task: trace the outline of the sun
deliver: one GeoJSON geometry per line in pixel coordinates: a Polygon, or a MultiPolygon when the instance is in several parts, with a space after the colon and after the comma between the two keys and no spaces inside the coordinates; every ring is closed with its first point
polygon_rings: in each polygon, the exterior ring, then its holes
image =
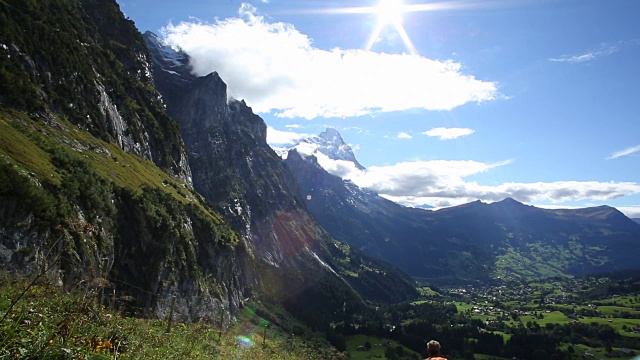
{"type": "Polygon", "coordinates": [[[399,34],[405,45],[411,54],[416,54],[417,52],[404,28],[402,23],[403,15],[408,9],[402,0],[379,0],[378,4],[374,7],[371,8],[373,13],[377,14],[378,17],[376,26],[369,39],[365,48],[366,50],[370,50],[378,39],[383,28],[388,25],[393,26],[398,34],[399,34]]]}
{"type": "Polygon", "coordinates": [[[380,0],[375,8],[376,13],[378,18],[378,26],[383,26],[391,24],[397,26],[401,24],[404,12],[404,5],[402,0],[380,0]]]}

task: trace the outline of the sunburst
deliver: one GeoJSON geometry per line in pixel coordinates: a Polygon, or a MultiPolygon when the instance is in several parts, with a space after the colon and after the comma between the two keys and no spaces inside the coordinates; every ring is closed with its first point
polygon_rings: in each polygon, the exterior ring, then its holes
{"type": "Polygon", "coordinates": [[[477,0],[461,0],[451,1],[431,2],[424,4],[406,4],[401,0],[379,0],[375,6],[346,7],[323,9],[313,9],[302,11],[286,11],[290,13],[343,14],[372,14],[377,15],[377,19],[375,27],[364,48],[370,51],[380,36],[381,31],[387,26],[392,26],[399,35],[409,52],[413,54],[417,53],[413,44],[403,25],[403,17],[405,13],[416,12],[425,12],[455,10],[478,8],[497,7],[508,6],[509,2],[502,0],[495,0],[491,2],[485,2],[477,0]]]}
{"type": "Polygon", "coordinates": [[[365,47],[366,50],[370,50],[378,39],[383,28],[387,26],[393,26],[403,41],[403,42],[411,54],[415,54],[417,53],[413,44],[403,26],[403,16],[407,9],[402,0],[379,0],[378,4],[372,10],[377,16],[377,21],[376,26],[369,39],[365,47]]]}

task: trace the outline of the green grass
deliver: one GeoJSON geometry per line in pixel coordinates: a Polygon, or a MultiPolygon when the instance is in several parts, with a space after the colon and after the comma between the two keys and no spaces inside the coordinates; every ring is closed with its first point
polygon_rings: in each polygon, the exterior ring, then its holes
{"type": "Polygon", "coordinates": [[[437,292],[433,290],[430,287],[426,286],[422,286],[424,287],[419,287],[418,290],[421,296],[426,297],[440,297],[441,295],[437,292]]]}
{"type": "Polygon", "coordinates": [[[54,165],[50,162],[51,156],[32,142],[27,136],[13,126],[11,122],[7,120],[3,114],[0,114],[0,157],[24,168],[33,173],[40,179],[46,179],[55,184],[60,184],[61,178],[54,165]]]}
{"type": "Polygon", "coordinates": [[[640,327],[640,319],[634,319],[612,318],[596,318],[587,317],[579,319],[580,322],[589,324],[592,323],[597,323],[603,325],[609,325],[621,334],[621,335],[631,337],[640,337],[640,334],[629,332],[623,330],[623,326],[625,325],[630,328],[640,327]]]}
{"type": "Polygon", "coordinates": [[[89,162],[102,177],[109,179],[118,187],[132,189],[138,189],[144,185],[164,189],[183,202],[190,202],[188,191],[184,189],[182,182],[173,178],[149,161],[124,151],[116,145],[102,141],[67,121],[64,117],[59,116],[55,118],[56,125],[52,126],[32,119],[22,113],[0,107],[0,155],[4,155],[28,171],[34,173],[40,179],[59,183],[60,177],[51,161],[51,156],[43,147],[46,142],[54,141],[72,148],[76,149],[76,153],[89,162]]]}
{"type": "MultiPolygon", "coordinates": [[[[388,347],[383,346],[384,341],[389,341],[389,346],[394,348],[400,345],[396,342],[391,340],[371,336],[361,335],[355,335],[347,337],[347,350],[352,360],[369,359],[385,359],[385,351],[388,347]],[[367,341],[372,345],[371,349],[367,351],[358,351],[357,347],[365,344],[367,341]]],[[[409,349],[403,346],[405,354],[412,354],[421,355],[409,349]]]]}
{"type": "MultiPolygon", "coordinates": [[[[272,359],[292,360],[297,359],[321,359],[334,358],[336,354],[325,344],[288,336],[275,327],[267,330],[267,338],[263,340],[265,319],[258,316],[247,307],[237,314],[237,321],[220,336],[216,325],[204,323],[192,325],[176,323],[167,334],[167,324],[164,320],[126,317],[97,305],[95,289],[84,292],[65,293],[44,282],[30,288],[22,299],[18,301],[5,320],[0,322],[0,359],[10,358],[53,359],[63,358],[86,359],[253,359],[263,360],[272,359]]],[[[21,279],[0,274],[0,319],[5,315],[11,302],[26,288],[26,282],[21,279]]]]}
{"type": "Polygon", "coordinates": [[[538,319],[531,316],[521,316],[520,318],[521,322],[525,324],[530,321],[532,322],[536,322],[540,325],[543,326],[549,323],[558,324],[562,324],[571,323],[573,320],[569,318],[561,312],[557,311],[553,311],[549,313],[542,312],[543,319],[538,319]]]}
{"type": "Polygon", "coordinates": [[[638,311],[632,308],[617,306],[598,306],[598,311],[600,311],[603,315],[608,316],[618,316],[622,313],[629,313],[633,315],[637,315],[640,314],[640,311],[638,311]]]}
{"type": "Polygon", "coordinates": [[[54,127],[33,119],[20,112],[0,106],[0,158],[17,165],[26,171],[35,175],[38,180],[60,185],[61,177],[51,160],[51,156],[45,149],[47,142],[54,142],[74,148],[79,156],[90,164],[93,169],[102,177],[112,182],[116,187],[128,189],[138,192],[144,187],[158,188],[170,194],[182,203],[193,203],[217,225],[223,222],[221,216],[202,205],[200,196],[189,186],[182,181],[172,177],[148,160],[126,152],[114,144],[105,142],[72,124],[62,116],[56,116],[54,127]]]}

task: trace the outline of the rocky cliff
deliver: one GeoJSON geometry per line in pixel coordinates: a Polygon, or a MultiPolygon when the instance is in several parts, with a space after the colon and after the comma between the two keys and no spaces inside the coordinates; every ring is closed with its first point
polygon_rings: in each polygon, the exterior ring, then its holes
{"type": "Polygon", "coordinates": [[[168,113],[179,121],[193,172],[193,186],[228,219],[251,245],[260,263],[260,278],[265,292],[283,302],[303,316],[315,307],[322,314],[346,301],[355,306],[362,303],[362,293],[371,301],[397,301],[415,294],[411,281],[406,276],[377,260],[367,259],[365,255],[336,242],[308,214],[304,200],[298,196],[297,184],[292,174],[266,142],[266,124],[242,101],[227,98],[226,85],[216,72],[198,78],[188,75],[188,62],[182,53],[165,46],[153,33],[146,33],[145,38],[153,58],[156,85],[166,100],[168,113]],[[366,268],[364,261],[374,269],[386,269],[382,272],[366,271],[356,277],[345,275],[357,273],[366,268]],[[344,259],[355,259],[351,265],[345,265],[344,259]]]}
{"type": "Polygon", "coordinates": [[[0,1],[0,190],[0,268],[33,275],[41,273],[68,289],[81,287],[88,292],[115,292],[116,306],[163,315],[172,297],[176,295],[178,316],[186,321],[215,318],[223,311],[226,320],[249,297],[257,283],[254,278],[255,258],[248,242],[191,187],[192,177],[178,123],[167,114],[160,93],[154,88],[150,56],[142,36],[131,21],[125,19],[115,1],[48,0],[44,1],[0,1]]]}
{"type": "Polygon", "coordinates": [[[124,150],[150,160],[161,168],[186,181],[190,181],[190,172],[177,124],[166,115],[159,93],[153,88],[150,57],[144,41],[132,22],[125,19],[115,1],[48,0],[44,1],[7,1],[1,3],[0,27],[0,99],[3,103],[26,111],[53,112],[66,116],[72,123],[101,139],[117,143],[124,150]]]}

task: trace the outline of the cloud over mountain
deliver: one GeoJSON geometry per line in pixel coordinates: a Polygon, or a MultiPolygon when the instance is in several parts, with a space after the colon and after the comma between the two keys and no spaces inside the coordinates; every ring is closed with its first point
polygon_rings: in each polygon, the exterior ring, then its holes
{"type": "Polygon", "coordinates": [[[299,117],[306,118],[355,116],[410,109],[449,110],[467,103],[493,100],[498,96],[496,83],[479,80],[463,73],[461,64],[451,60],[439,61],[416,55],[375,53],[370,51],[335,48],[329,51],[316,48],[309,37],[299,32],[293,25],[280,22],[272,23],[258,14],[256,8],[244,3],[239,10],[239,17],[217,20],[213,23],[185,22],[165,27],[162,32],[169,44],[180,48],[191,57],[194,73],[202,76],[216,70],[228,85],[228,92],[231,97],[246,100],[257,113],[273,112],[280,117],[299,117]]]}
{"type": "Polygon", "coordinates": [[[518,182],[511,182],[494,185],[483,185],[464,179],[473,175],[488,171],[497,167],[510,165],[512,159],[495,163],[486,163],[469,160],[439,160],[404,162],[387,166],[374,166],[362,171],[351,162],[342,160],[334,160],[317,151],[315,147],[305,144],[306,147],[297,147],[298,151],[305,156],[314,155],[325,170],[332,174],[351,181],[361,187],[375,191],[386,198],[406,206],[430,205],[436,207],[444,207],[457,205],[477,200],[492,202],[510,197],[522,202],[546,202],[559,203],[584,200],[605,201],[632,194],[640,194],[640,185],[634,182],[563,181],[526,183],[518,182]]]}

